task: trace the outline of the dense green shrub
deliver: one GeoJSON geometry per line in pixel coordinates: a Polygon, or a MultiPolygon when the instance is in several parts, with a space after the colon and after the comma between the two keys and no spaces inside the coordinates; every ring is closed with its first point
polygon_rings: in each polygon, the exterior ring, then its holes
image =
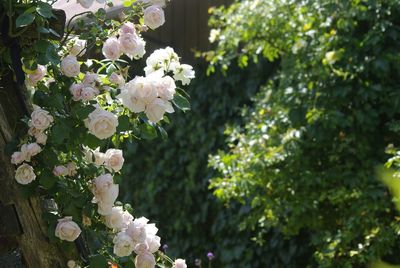
{"type": "MultiPolygon", "coordinates": [[[[273,229],[288,236],[297,236],[300,232],[309,234],[309,240],[303,246],[313,251],[314,259],[320,267],[365,267],[369,262],[381,258],[394,263],[400,263],[399,255],[394,254],[400,250],[400,226],[391,195],[375,174],[375,167],[386,162],[389,157],[384,150],[389,143],[399,144],[400,138],[398,128],[393,127],[400,114],[400,2],[393,0],[346,0],[264,1],[244,0],[237,2],[227,9],[216,9],[212,21],[217,48],[206,55],[211,61],[210,69],[214,71],[219,63],[225,71],[236,59],[240,66],[252,70],[247,61],[264,57],[271,61],[279,60],[279,69],[275,75],[261,90],[255,99],[255,107],[245,110],[244,125],[228,128],[228,150],[222,151],[211,158],[210,162],[221,173],[212,180],[215,195],[226,202],[241,201],[244,207],[251,206],[248,217],[244,220],[248,226],[255,226],[262,233],[273,229]]],[[[305,267],[298,264],[292,267],[305,267]]]]}
{"type": "Polygon", "coordinates": [[[225,76],[219,73],[206,77],[204,67],[198,67],[196,78],[189,90],[191,97],[192,110],[184,116],[178,113],[172,115],[171,126],[167,130],[169,137],[164,141],[159,138],[130,145],[126,154],[125,174],[129,174],[122,181],[122,190],[126,200],[132,201],[137,214],[147,215],[162,227],[159,231],[168,247],[168,252],[171,256],[187,258],[192,268],[195,258],[202,258],[203,267],[207,267],[206,255],[209,250],[215,253],[214,267],[252,267],[264,267],[271,263],[283,264],[299,260],[308,254],[299,247],[303,238],[299,236],[298,241],[286,241],[280,234],[272,232],[262,237],[268,237],[271,248],[261,247],[251,240],[255,233],[250,229],[242,230],[247,226],[239,226],[243,218],[247,217],[250,209],[233,203],[227,208],[220,204],[208,189],[209,179],[215,175],[213,170],[207,167],[208,154],[216,152],[218,148],[223,148],[225,123],[241,123],[240,108],[249,102],[250,98],[266,80],[274,67],[270,64],[260,63],[247,70],[232,68],[225,76]],[[136,157],[140,153],[141,157],[136,157]]]}

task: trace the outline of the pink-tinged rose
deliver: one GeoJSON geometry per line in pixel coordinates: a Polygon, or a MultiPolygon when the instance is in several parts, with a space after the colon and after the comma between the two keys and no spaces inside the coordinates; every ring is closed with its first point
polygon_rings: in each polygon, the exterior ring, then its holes
{"type": "Polygon", "coordinates": [[[96,110],[89,114],[87,121],[85,122],[87,127],[89,130],[89,132],[95,136],[100,139],[105,139],[110,137],[115,134],[116,130],[116,128],[118,125],[118,120],[117,116],[110,112],[97,108],[96,110]]]}
{"type": "Polygon", "coordinates": [[[81,232],[81,230],[79,226],[73,220],[72,222],[72,217],[64,217],[63,219],[59,219],[56,228],[55,232],[55,236],[61,239],[61,240],[65,240],[71,242],[72,242],[78,238],[81,232]]]}
{"type": "Polygon", "coordinates": [[[105,174],[100,176],[99,176],[92,181],[92,192],[94,196],[93,202],[98,204],[99,208],[99,214],[104,215],[110,214],[114,203],[118,196],[119,188],[117,184],[114,184],[113,179],[111,174],[105,174]]]}
{"type": "Polygon", "coordinates": [[[68,171],[68,175],[71,176],[75,176],[77,173],[77,167],[75,163],[73,162],[69,162],[66,166],[66,167],[68,171]]]}
{"type": "Polygon", "coordinates": [[[114,149],[108,149],[105,154],[105,166],[109,171],[113,171],[116,172],[120,171],[123,165],[124,161],[122,150],[114,149]]]}
{"type": "Polygon", "coordinates": [[[95,98],[99,93],[99,91],[95,88],[91,86],[86,86],[82,88],[81,93],[81,99],[84,101],[89,101],[95,98]]]}
{"type": "Polygon", "coordinates": [[[36,155],[42,151],[41,147],[36,143],[32,143],[28,144],[23,144],[21,147],[21,153],[23,154],[25,161],[30,162],[32,157],[36,155]]]}
{"type": "Polygon", "coordinates": [[[36,128],[38,130],[44,130],[48,128],[54,120],[52,116],[50,115],[48,111],[45,110],[38,107],[36,107],[32,113],[31,115],[31,119],[28,126],[36,128]]]}
{"type": "Polygon", "coordinates": [[[183,259],[176,259],[174,263],[174,264],[173,268],[187,268],[187,265],[185,260],[183,259]]]}
{"type": "Polygon", "coordinates": [[[122,24],[119,30],[119,34],[121,35],[130,34],[134,34],[136,33],[135,29],[135,25],[133,23],[129,22],[124,22],[126,23],[122,24]]]}
{"type": "Polygon", "coordinates": [[[153,254],[148,253],[144,253],[136,256],[135,261],[135,267],[138,268],[154,268],[156,264],[155,258],[153,255],[153,254]]]}
{"type": "Polygon", "coordinates": [[[134,58],[136,59],[141,58],[144,56],[145,52],[145,41],[141,38],[135,34],[131,34],[129,33],[127,34],[121,35],[119,38],[120,48],[122,52],[132,59],[134,58]]]}
{"type": "Polygon", "coordinates": [[[78,61],[77,60],[76,56],[70,55],[66,57],[61,61],[60,67],[63,74],[68,77],[75,77],[79,75],[80,71],[80,65],[78,61]]]}
{"type": "Polygon", "coordinates": [[[149,120],[152,122],[156,123],[163,119],[165,112],[171,113],[175,112],[170,102],[164,100],[159,98],[156,98],[150,103],[146,106],[145,113],[149,120]]]}
{"type": "Polygon", "coordinates": [[[130,223],[133,219],[133,217],[128,211],[124,211],[122,207],[121,206],[117,206],[112,208],[110,213],[109,214],[105,216],[105,224],[108,228],[120,231],[118,230],[126,229],[130,223]]]}
{"type": "Polygon", "coordinates": [[[165,15],[163,10],[160,6],[154,5],[147,7],[144,12],[144,24],[146,25],[153,30],[159,27],[165,23],[165,15]]]}
{"type": "Polygon", "coordinates": [[[122,75],[120,75],[115,72],[114,72],[110,75],[109,80],[110,82],[114,84],[116,84],[120,87],[123,87],[125,84],[125,80],[122,75]]]}
{"type": "Polygon", "coordinates": [[[35,135],[36,141],[38,144],[45,145],[47,141],[47,137],[48,138],[46,134],[43,132],[39,132],[41,133],[38,133],[35,135]]]}
{"type": "Polygon", "coordinates": [[[75,83],[70,86],[69,90],[73,97],[74,102],[75,101],[77,101],[81,100],[82,96],[82,90],[84,86],[83,84],[77,84],[75,83]]]}
{"type": "Polygon", "coordinates": [[[42,65],[38,65],[36,70],[32,73],[28,75],[28,85],[32,86],[36,86],[38,82],[44,78],[47,72],[46,67],[42,65]]]}
{"type": "Polygon", "coordinates": [[[176,91],[176,87],[174,79],[169,76],[164,76],[166,77],[163,77],[156,82],[156,86],[158,94],[159,97],[165,100],[172,100],[176,91]]]}
{"type": "Polygon", "coordinates": [[[82,83],[87,86],[95,86],[97,82],[98,84],[100,81],[99,76],[95,73],[91,73],[87,72],[84,77],[82,83]]]}
{"type": "Polygon", "coordinates": [[[60,165],[58,166],[56,166],[53,170],[53,174],[56,176],[67,176],[69,173],[68,168],[64,166],[60,165]]]}
{"type": "Polygon", "coordinates": [[[15,174],[15,178],[18,183],[24,185],[31,183],[32,181],[36,179],[36,175],[35,175],[33,167],[27,164],[22,164],[22,165],[18,167],[15,174]]]}
{"type": "Polygon", "coordinates": [[[24,154],[23,154],[20,152],[14,152],[11,157],[11,163],[15,165],[19,165],[20,164],[24,161],[25,161],[25,159],[24,154]]]}
{"type": "Polygon", "coordinates": [[[83,40],[78,38],[74,38],[71,42],[71,47],[69,53],[72,55],[77,57],[80,56],[84,55],[86,51],[86,40],[83,40]]]}
{"type": "Polygon", "coordinates": [[[105,57],[106,58],[114,61],[115,60],[119,59],[119,58],[122,54],[122,52],[120,48],[120,44],[117,38],[113,37],[111,37],[107,39],[103,46],[102,51],[102,52],[105,57]]]}

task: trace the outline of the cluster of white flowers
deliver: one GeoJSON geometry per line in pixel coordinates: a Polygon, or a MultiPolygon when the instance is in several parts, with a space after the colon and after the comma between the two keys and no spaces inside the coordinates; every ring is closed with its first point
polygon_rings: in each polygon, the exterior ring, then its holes
{"type": "Polygon", "coordinates": [[[36,139],[36,142],[22,144],[19,151],[14,152],[11,157],[11,163],[15,165],[20,165],[17,169],[15,174],[15,178],[18,183],[23,184],[28,184],[36,179],[36,175],[34,171],[33,167],[28,164],[22,162],[31,162],[31,158],[36,155],[40,153],[42,149],[39,144],[46,145],[47,137],[45,131],[50,127],[54,120],[52,116],[49,113],[49,112],[37,106],[35,106],[28,124],[30,128],[28,132],[29,135],[36,139]],[[19,164],[24,163],[21,165],[19,164]]]}
{"type": "Polygon", "coordinates": [[[82,100],[83,101],[89,101],[95,98],[100,92],[100,82],[99,77],[96,73],[86,73],[81,83],[73,83],[70,87],[69,89],[73,97],[73,100],[76,101],[82,100]]]}
{"type": "Polygon", "coordinates": [[[98,148],[95,150],[86,149],[86,153],[85,156],[87,163],[93,163],[97,166],[103,166],[111,172],[119,172],[121,169],[123,165],[124,161],[123,154],[122,150],[116,149],[109,149],[104,153],[100,152],[100,148],[98,148]]]}
{"type": "Polygon", "coordinates": [[[145,53],[145,42],[136,32],[134,23],[129,22],[125,22],[120,28],[118,32],[120,37],[113,36],[107,39],[103,46],[102,51],[103,54],[106,58],[114,61],[118,59],[124,54],[133,60],[133,58],[138,59],[143,57],[145,53]]]}
{"type": "Polygon", "coordinates": [[[75,176],[77,173],[77,168],[75,163],[74,162],[70,162],[66,165],[61,165],[54,167],[53,172],[54,175],[57,176],[75,176]]]}

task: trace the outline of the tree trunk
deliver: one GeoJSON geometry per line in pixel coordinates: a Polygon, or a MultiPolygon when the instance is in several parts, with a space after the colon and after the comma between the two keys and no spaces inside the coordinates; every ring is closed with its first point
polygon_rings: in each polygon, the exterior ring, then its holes
{"type": "Polygon", "coordinates": [[[5,151],[6,145],[12,138],[16,130],[17,123],[28,110],[27,105],[23,98],[25,89],[20,90],[12,78],[12,74],[8,73],[0,77],[0,190],[0,256],[17,249],[22,253],[22,260],[23,266],[5,266],[5,260],[0,260],[0,267],[21,267],[44,268],[66,267],[67,258],[60,249],[55,245],[50,243],[46,235],[47,231],[47,227],[42,219],[43,207],[43,201],[36,197],[26,199],[21,195],[19,187],[14,178],[14,167],[10,162],[10,157],[6,155],[5,151]]]}

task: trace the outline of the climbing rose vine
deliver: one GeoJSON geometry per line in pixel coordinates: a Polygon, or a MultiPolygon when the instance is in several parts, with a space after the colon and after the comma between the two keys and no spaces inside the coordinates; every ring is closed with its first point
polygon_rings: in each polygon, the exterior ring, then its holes
{"type": "MultiPolygon", "coordinates": [[[[153,267],[157,264],[175,268],[187,267],[183,259],[173,261],[160,251],[161,239],[157,234],[158,228],[145,217],[133,218],[131,205],[118,202],[120,173],[124,163],[123,151],[117,148],[122,141],[152,137],[158,134],[164,138],[166,134],[161,125],[175,109],[189,110],[189,103],[185,92],[180,86],[188,85],[195,76],[192,66],[180,63],[180,58],[171,47],[156,50],[147,57],[143,73],[134,74],[131,67],[133,61],[143,58],[146,54],[146,42],[141,34],[149,29],[156,29],[165,23],[164,8],[167,2],[159,0],[130,1],[123,3],[128,9],[117,19],[106,19],[106,6],[87,16],[84,20],[78,19],[67,24],[64,36],[57,40],[41,39],[34,44],[34,51],[23,58],[26,86],[31,90],[34,104],[30,117],[25,119],[28,134],[21,137],[18,145],[11,157],[11,163],[16,166],[15,179],[25,191],[38,193],[46,199],[54,201],[54,206],[44,216],[50,227],[49,235],[55,242],[64,244],[79,240],[91,249],[89,256],[81,255],[82,260],[70,260],[66,266],[75,268],[81,265],[115,264],[124,267],[130,263],[138,267],[153,267]]],[[[22,12],[17,19],[16,26],[22,28],[35,24],[42,31],[50,31],[49,19],[54,17],[51,6],[45,1],[33,1],[37,11],[33,20],[20,25],[18,23],[27,11],[22,12]],[[44,7],[47,11],[46,16],[42,15],[44,7]]],[[[77,0],[82,7],[91,8],[94,0],[77,0]]],[[[112,7],[112,1],[96,1],[112,7]]]]}

